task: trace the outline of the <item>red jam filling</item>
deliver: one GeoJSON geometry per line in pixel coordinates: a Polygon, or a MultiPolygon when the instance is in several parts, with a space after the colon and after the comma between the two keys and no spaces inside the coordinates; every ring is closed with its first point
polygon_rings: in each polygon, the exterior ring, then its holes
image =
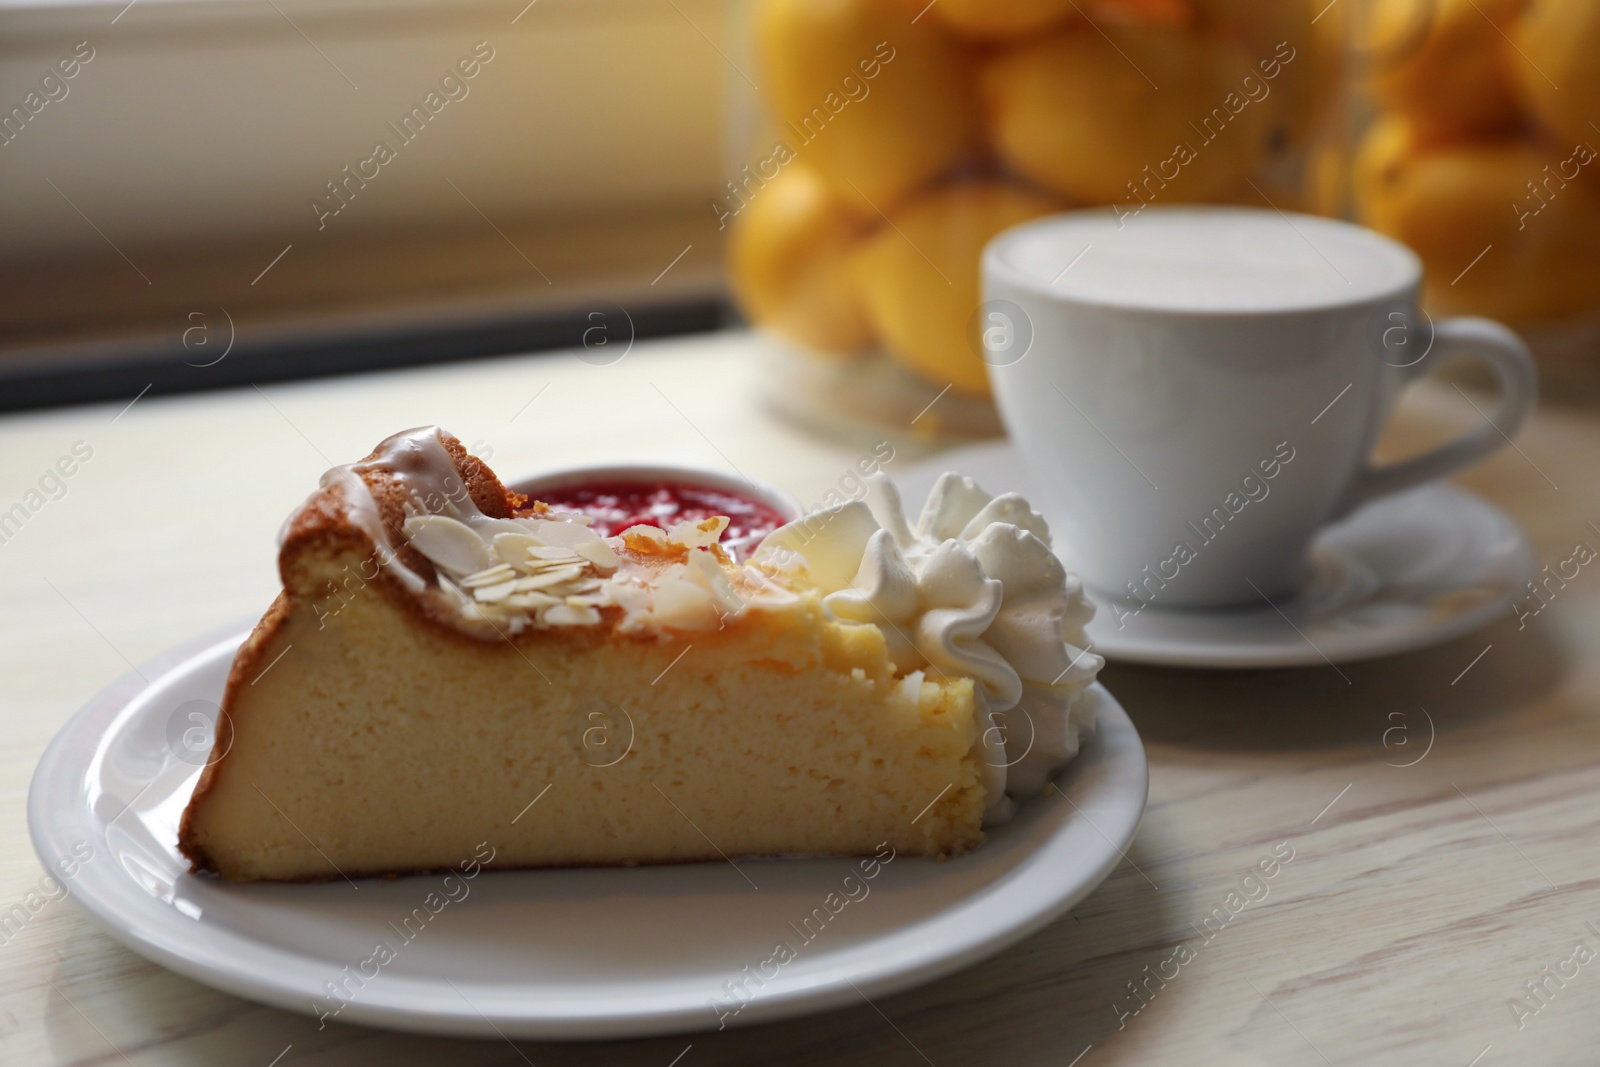
{"type": "Polygon", "coordinates": [[[725,490],[681,483],[641,482],[610,482],[540,490],[534,496],[558,510],[574,511],[592,517],[590,528],[602,536],[613,536],[634,525],[649,525],[664,529],[681,521],[696,521],[715,516],[727,516],[730,521],[721,538],[724,545],[751,546],[786,522],[782,515],[762,502],[725,490]]]}

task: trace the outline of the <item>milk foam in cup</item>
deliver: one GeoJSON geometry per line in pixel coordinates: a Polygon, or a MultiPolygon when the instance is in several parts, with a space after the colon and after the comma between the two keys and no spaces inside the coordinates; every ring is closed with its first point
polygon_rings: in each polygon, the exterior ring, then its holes
{"type": "Polygon", "coordinates": [[[1369,230],[1332,219],[1245,208],[1151,207],[1133,219],[1098,210],[1055,215],[1008,230],[986,246],[980,338],[1001,415],[1036,484],[1064,555],[1094,590],[1137,607],[1206,608],[1257,605],[1292,595],[1302,578],[1307,551],[1318,530],[1375,497],[1447,476],[1504,446],[1534,408],[1537,376],[1526,347],[1510,329],[1486,319],[1431,320],[1416,305],[1422,265],[1409,249],[1369,230]],[[1452,443],[1400,463],[1374,468],[1369,454],[1404,385],[1459,357],[1477,358],[1494,372],[1501,396],[1489,420],[1452,443]]]}

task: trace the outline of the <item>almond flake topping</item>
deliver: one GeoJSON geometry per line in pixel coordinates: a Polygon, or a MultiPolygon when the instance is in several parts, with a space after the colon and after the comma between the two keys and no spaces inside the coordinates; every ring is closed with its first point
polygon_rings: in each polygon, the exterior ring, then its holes
{"type": "Polygon", "coordinates": [[[483,586],[494,585],[515,578],[517,572],[503,563],[469,575],[459,580],[457,584],[466,589],[472,589],[483,586]]]}
{"type": "Polygon", "coordinates": [[[475,598],[479,603],[499,601],[504,599],[517,590],[518,581],[507,581],[498,584],[478,587],[473,590],[475,598]]]}
{"type": "Polygon", "coordinates": [[[492,563],[488,548],[481,537],[467,524],[443,515],[430,514],[413,516],[405,520],[404,531],[412,546],[438,566],[455,573],[472,573],[489,567],[492,563]]]}
{"type": "Polygon", "coordinates": [[[751,602],[748,593],[763,584],[760,576],[735,567],[717,543],[728,524],[726,516],[680,522],[665,530],[640,523],[614,537],[602,538],[587,527],[586,517],[534,507],[532,515],[490,520],[483,517],[471,524],[444,514],[414,514],[405,520],[405,531],[413,546],[435,565],[440,589],[453,609],[470,619],[491,625],[497,633],[519,633],[530,626],[544,628],[600,625],[604,608],[613,610],[622,633],[651,633],[663,630],[707,631],[721,628],[751,602]],[[651,565],[623,570],[619,551],[655,560],[651,565]]]}
{"type": "Polygon", "coordinates": [[[493,539],[494,551],[502,562],[509,565],[519,563],[528,558],[531,552],[539,550],[545,543],[531,534],[503,532],[495,535],[493,539]]]}
{"type": "Polygon", "coordinates": [[[714,516],[698,521],[685,521],[674,524],[666,532],[668,540],[694,548],[707,548],[718,542],[723,531],[730,522],[727,516],[714,516]]]}
{"type": "Polygon", "coordinates": [[[619,561],[612,547],[603,540],[592,542],[586,542],[576,546],[576,553],[596,566],[602,573],[608,573],[616,570],[619,561]]]}

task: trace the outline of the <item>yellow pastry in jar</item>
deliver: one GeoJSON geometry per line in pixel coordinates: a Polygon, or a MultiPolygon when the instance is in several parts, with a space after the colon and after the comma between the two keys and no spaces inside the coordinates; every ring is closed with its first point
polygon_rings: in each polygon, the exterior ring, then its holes
{"type": "Polygon", "coordinates": [[[975,142],[975,112],[961,49],[924,18],[913,22],[897,0],[764,0],[756,16],[756,39],[761,61],[760,86],[786,143],[840,192],[866,198],[878,209],[888,210],[903,196],[949,169],[975,142]]]}
{"type": "Polygon", "coordinates": [[[1265,155],[1277,105],[1269,83],[1241,43],[1225,38],[1155,26],[1132,30],[1106,26],[1104,35],[1091,28],[1077,28],[1000,53],[982,70],[980,82],[992,138],[1003,163],[1030,180],[1081,202],[1116,205],[1123,214],[1147,203],[1204,200],[1231,192],[1265,155]]]}
{"type": "Polygon", "coordinates": [[[739,305],[753,321],[821,351],[845,354],[865,349],[871,342],[871,333],[847,266],[849,254],[868,229],[814,170],[793,161],[763,186],[746,189],[746,201],[730,221],[728,260],[730,282],[739,305]]]}
{"type": "Polygon", "coordinates": [[[1240,42],[1259,75],[1271,82],[1271,90],[1279,97],[1275,114],[1279,125],[1270,136],[1270,147],[1280,151],[1305,145],[1320,119],[1338,102],[1345,44],[1339,29],[1342,11],[1326,7],[1326,0],[1193,0],[1200,14],[1200,23],[1207,32],[1240,42]]]}
{"type": "Polygon", "coordinates": [[[960,35],[981,42],[1002,40],[1045,29],[1077,15],[1072,0],[938,0],[927,9],[941,23],[960,35]]]}
{"type": "Polygon", "coordinates": [[[1369,48],[1378,55],[1378,65],[1369,82],[1382,104],[1405,115],[1423,137],[1440,140],[1501,134],[1514,128],[1520,118],[1511,63],[1516,57],[1505,36],[1524,0],[1378,0],[1372,14],[1369,48]]]}
{"type": "Polygon", "coordinates": [[[1600,145],[1600,29],[1600,4],[1592,0],[1534,0],[1515,26],[1512,36],[1518,52],[1509,59],[1521,94],[1544,126],[1567,141],[1600,145]]]}
{"type": "Polygon", "coordinates": [[[1163,26],[1187,29],[1195,27],[1199,20],[1199,14],[1192,0],[1093,0],[1088,9],[1090,18],[1096,22],[1117,26],[1163,26]]]}
{"type": "Polygon", "coordinates": [[[1357,158],[1356,188],[1362,221],[1414,248],[1426,265],[1425,299],[1434,313],[1471,313],[1512,320],[1556,317],[1594,309],[1600,301],[1600,200],[1587,169],[1600,164],[1593,151],[1579,153],[1526,139],[1431,145],[1401,119],[1391,119],[1370,130],[1357,158]]]}
{"type": "Polygon", "coordinates": [[[950,384],[969,393],[988,395],[989,385],[982,349],[971,327],[980,302],[980,256],[988,240],[1007,228],[1060,209],[1062,205],[1049,197],[990,180],[954,184],[920,196],[890,215],[891,225],[876,232],[853,257],[852,268],[880,341],[891,356],[937,385],[950,384]]]}

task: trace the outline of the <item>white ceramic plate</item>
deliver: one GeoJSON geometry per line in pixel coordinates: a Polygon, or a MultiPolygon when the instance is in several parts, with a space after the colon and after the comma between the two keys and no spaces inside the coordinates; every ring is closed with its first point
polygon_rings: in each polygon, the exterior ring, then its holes
{"type": "MultiPolygon", "coordinates": [[[[1302,590],[1289,600],[1226,611],[1161,610],[1152,604],[1120,618],[1111,598],[1090,590],[1099,611],[1085,631],[1094,651],[1116,661],[1186,667],[1263,668],[1311,666],[1393,655],[1445,642],[1485,626],[1508,614],[1536,569],[1535,553],[1525,534],[1510,517],[1474,494],[1440,483],[1381,498],[1321,532],[1313,544],[1302,590]]],[[[962,470],[991,493],[1015,491],[1037,500],[1031,473],[1009,442],[991,442],[939,454],[899,479],[908,501],[923,497],[944,470],[962,470]]],[[[1057,553],[1071,569],[1071,547],[1056,543],[1057,553]]]]}
{"type": "Polygon", "coordinates": [[[336,1019],[410,1030],[491,1037],[610,1038],[748,1024],[857,1003],[948,974],[1025,937],[1083,898],[1117,866],[1142,816],[1149,777],[1141,742],[1123,709],[1099,686],[1098,731],[1048,792],[966,857],[942,863],[903,855],[880,867],[869,882],[850,860],[785,860],[618,869],[487,872],[447,885],[441,875],[304,885],[233,885],[189,874],[175,848],[176,828],[209,744],[205,735],[242,632],[180,648],[118,681],[77,713],[49,746],[34,776],[29,799],[30,834],[47,869],[89,853],[67,882],[72,896],[124,945],[178,972],[244,997],[308,1014],[338,1006],[323,984],[342,980],[352,995],[336,1019]],[[719,1015],[737,1005],[723,985],[748,969],[755,995],[736,1015],[719,1015]],[[401,929],[432,892],[445,903],[401,929]],[[767,966],[779,941],[796,950],[792,961],[767,966]],[[855,896],[833,915],[823,906],[830,893],[855,896]],[[372,964],[380,941],[393,952],[386,964],[372,964]],[[828,919],[804,924],[818,907],[828,919]]]}

